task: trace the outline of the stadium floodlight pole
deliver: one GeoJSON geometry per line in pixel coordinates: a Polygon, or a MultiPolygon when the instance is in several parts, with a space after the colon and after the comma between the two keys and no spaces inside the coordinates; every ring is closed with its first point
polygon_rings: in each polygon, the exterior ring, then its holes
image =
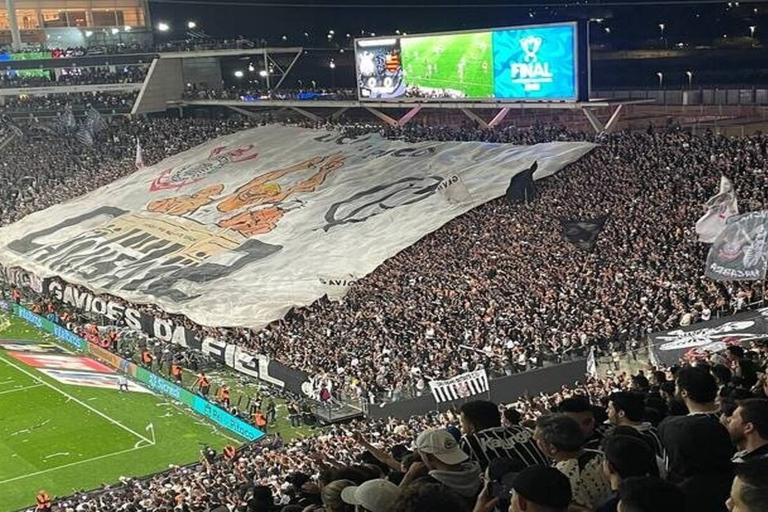
{"type": "Polygon", "coordinates": [[[11,32],[12,42],[12,49],[16,51],[20,50],[22,42],[21,39],[16,12],[15,0],[5,0],[6,10],[8,17],[11,32]]]}
{"type": "Polygon", "coordinates": [[[267,91],[271,90],[270,76],[269,69],[269,60],[267,48],[265,47],[263,50],[264,69],[266,70],[266,75],[265,77],[266,81],[267,91]]]}

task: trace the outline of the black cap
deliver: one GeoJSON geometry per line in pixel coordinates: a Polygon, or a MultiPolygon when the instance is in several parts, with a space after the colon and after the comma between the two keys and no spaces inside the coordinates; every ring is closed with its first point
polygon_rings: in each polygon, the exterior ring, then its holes
{"type": "Polygon", "coordinates": [[[555,468],[543,466],[532,466],[522,471],[516,475],[512,487],[518,495],[535,504],[547,507],[567,508],[572,499],[570,480],[561,472],[555,468]]]}

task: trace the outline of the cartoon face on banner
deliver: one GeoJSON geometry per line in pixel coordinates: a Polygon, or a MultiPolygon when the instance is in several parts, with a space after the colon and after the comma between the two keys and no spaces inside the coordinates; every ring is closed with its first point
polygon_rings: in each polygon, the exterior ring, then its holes
{"type": "Polygon", "coordinates": [[[163,170],[150,185],[150,191],[155,192],[168,189],[177,190],[197,182],[226,168],[229,164],[242,162],[254,159],[258,156],[252,143],[241,147],[231,148],[224,146],[213,149],[205,160],[188,163],[172,169],[163,170]]]}

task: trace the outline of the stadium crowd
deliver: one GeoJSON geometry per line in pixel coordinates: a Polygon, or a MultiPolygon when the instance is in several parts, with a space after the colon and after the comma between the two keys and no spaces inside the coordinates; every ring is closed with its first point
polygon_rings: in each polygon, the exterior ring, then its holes
{"type": "Polygon", "coordinates": [[[317,431],[314,435],[285,443],[277,436],[221,455],[204,447],[199,463],[142,479],[125,479],[118,485],[57,500],[60,511],[82,512],[86,510],[115,511],[332,511],[346,512],[457,511],[489,512],[493,510],[560,512],[586,511],[663,512],[760,512],[768,507],[768,385],[764,375],[740,373],[739,368],[765,369],[768,344],[759,341],[746,348],[734,345],[721,353],[706,354],[693,366],[673,367],[663,371],[597,378],[547,397],[525,397],[515,403],[500,405],[484,401],[467,402],[459,407],[407,420],[364,420],[317,431]]]}
{"type": "Polygon", "coordinates": [[[13,113],[19,115],[27,115],[32,117],[41,112],[54,114],[63,112],[65,107],[69,106],[78,111],[90,106],[107,113],[117,112],[122,113],[128,113],[133,105],[138,93],[137,91],[121,92],[114,92],[108,93],[94,92],[72,93],[61,94],[9,96],[4,98],[5,103],[0,109],[0,113],[13,113]]]}
{"type": "MultiPolygon", "coordinates": [[[[433,377],[443,378],[480,366],[499,376],[531,368],[596,347],[603,352],[626,349],[652,331],[696,322],[741,310],[762,299],[760,285],[710,282],[701,277],[704,248],[696,242],[692,227],[723,173],[735,182],[742,211],[764,209],[768,187],[768,137],[695,137],[677,130],[618,133],[599,138],[600,147],[556,176],[538,184],[540,198],[532,205],[513,206],[497,199],[457,219],[396,256],[354,286],[342,304],[321,300],[258,332],[237,328],[197,328],[201,334],[220,336],[328,379],[347,391],[403,397],[433,377]],[[612,218],[593,253],[582,252],[561,241],[557,218],[592,218],[606,213],[612,218]]],[[[370,421],[331,428],[307,439],[243,447],[236,456],[223,458],[205,449],[201,464],[58,501],[60,509],[117,511],[184,510],[351,510],[351,503],[371,512],[423,510],[524,510],[723,511],[729,494],[734,511],[766,511],[768,432],[764,344],[755,344],[748,352],[735,346],[695,366],[641,375],[596,379],[548,397],[509,397],[510,404],[466,403],[459,410],[402,421],[370,421]]],[[[251,126],[252,120],[157,119],[113,120],[104,143],[88,147],[35,130],[8,143],[0,168],[0,224],[8,224],[32,212],[81,194],[133,172],[134,140],[140,135],[148,165],[215,137],[251,126]]],[[[415,126],[395,129],[361,126],[339,127],[351,135],[377,130],[387,137],[408,140],[473,140],[525,144],[557,140],[591,140],[589,135],[552,127],[536,127],[528,131],[415,126]]]]}
{"type": "Polygon", "coordinates": [[[105,68],[74,68],[65,73],[57,74],[50,70],[47,76],[35,76],[31,77],[6,74],[0,76],[0,87],[7,88],[41,87],[55,85],[61,86],[82,85],[127,83],[141,82],[145,78],[148,68],[144,66],[126,66],[113,69],[105,68]]]}
{"type": "Polygon", "coordinates": [[[276,91],[269,91],[265,89],[240,87],[233,87],[214,89],[209,89],[190,86],[184,91],[183,98],[189,100],[232,100],[255,101],[262,99],[299,100],[357,100],[357,91],[348,89],[327,89],[314,87],[305,89],[280,89],[276,91]]]}
{"type": "MultiPolygon", "coordinates": [[[[378,270],[358,281],[341,304],[322,299],[307,308],[298,309],[259,332],[241,328],[198,327],[185,318],[176,319],[201,335],[224,338],[316,376],[353,397],[394,400],[423,392],[429,379],[449,377],[481,366],[497,377],[584,355],[592,345],[602,354],[635,349],[648,333],[739,311],[763,300],[760,283],[715,283],[701,277],[706,247],[696,241],[693,226],[723,173],[735,182],[742,211],[762,209],[768,193],[768,137],[732,138],[690,135],[676,130],[646,133],[616,133],[601,138],[599,147],[565,171],[539,184],[539,199],[532,205],[511,206],[499,198],[456,219],[384,263],[378,270]],[[594,252],[585,252],[565,244],[559,233],[558,218],[593,218],[608,213],[612,216],[594,252]]],[[[149,164],[217,136],[247,127],[254,121],[235,120],[116,120],[109,131],[110,143],[87,149],[71,141],[51,141],[47,135],[14,142],[3,163],[0,223],[9,223],[33,211],[83,193],[133,171],[133,141],[139,135],[149,164]],[[36,163],[37,174],[28,172],[30,160],[36,163]],[[14,155],[24,155],[24,162],[13,162],[14,155]]],[[[473,140],[525,144],[558,140],[590,140],[588,133],[571,133],[559,127],[496,130],[419,126],[389,129],[360,125],[340,127],[352,136],[377,130],[387,137],[408,140],[473,140]]],[[[155,315],[169,316],[154,306],[140,306],[155,315]]]]}

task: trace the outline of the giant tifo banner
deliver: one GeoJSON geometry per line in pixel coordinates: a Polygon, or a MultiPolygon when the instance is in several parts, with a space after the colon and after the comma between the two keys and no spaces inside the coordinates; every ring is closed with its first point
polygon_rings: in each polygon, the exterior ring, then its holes
{"type": "Polygon", "coordinates": [[[692,360],[700,358],[706,354],[723,350],[729,345],[742,345],[748,349],[750,341],[768,339],[768,308],[755,310],[691,325],[650,335],[650,347],[653,356],[658,363],[665,365],[677,364],[682,360],[692,360]]]}
{"type": "Polygon", "coordinates": [[[503,194],[512,176],[538,161],[537,179],[553,174],[593,149],[593,144],[575,142],[516,146],[505,144],[451,142],[410,144],[373,135],[352,138],[329,132],[272,126],[248,130],[209,142],[76,199],[33,214],[0,230],[0,262],[7,267],[19,266],[44,278],[60,276],[63,280],[134,302],[158,304],[168,313],[183,314],[200,325],[262,327],[284,316],[292,307],[306,306],[325,295],[342,297],[351,283],[371,272],[384,261],[457,216],[503,194]]]}

